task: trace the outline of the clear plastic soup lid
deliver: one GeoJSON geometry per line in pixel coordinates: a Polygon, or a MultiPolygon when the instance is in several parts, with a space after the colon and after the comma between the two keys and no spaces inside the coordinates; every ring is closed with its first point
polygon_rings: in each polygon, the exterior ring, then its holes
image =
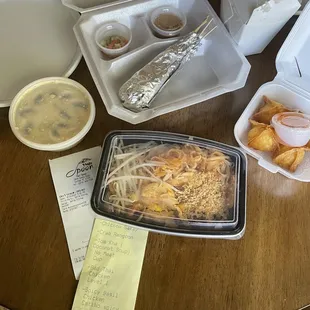
{"type": "Polygon", "coordinates": [[[95,212],[105,217],[135,225],[156,229],[200,234],[215,231],[231,231],[244,224],[245,194],[245,157],[238,149],[211,141],[181,135],[166,133],[132,131],[130,132],[115,132],[108,135],[103,147],[103,151],[92,200],[92,206],[95,212]]]}

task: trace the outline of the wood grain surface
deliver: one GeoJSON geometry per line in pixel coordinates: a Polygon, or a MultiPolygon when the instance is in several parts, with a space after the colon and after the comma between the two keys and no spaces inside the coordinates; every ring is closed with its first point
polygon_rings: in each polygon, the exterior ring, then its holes
{"type": "MultiPolygon", "coordinates": [[[[309,199],[310,185],[290,180],[278,174],[274,175],[259,167],[256,160],[249,158],[247,225],[245,236],[239,241],[228,241],[181,238],[150,233],[148,241],[135,310],[202,310],[207,309],[260,310],[297,309],[310,303],[310,208],[309,199]]],[[[275,77],[275,56],[292,25],[288,24],[262,54],[249,57],[252,69],[246,86],[242,89],[176,112],[165,115],[137,126],[131,125],[108,115],[84,61],[79,66],[72,76],[89,90],[96,102],[97,114],[94,126],[81,144],[69,151],[54,153],[42,152],[30,149],[18,142],[11,132],[7,117],[8,109],[0,109],[0,304],[14,310],[67,310],[71,308],[77,284],[73,274],[63,227],[47,160],[101,145],[106,134],[112,129],[148,129],[190,134],[236,145],[233,133],[234,124],[259,86],[275,77]]],[[[218,11],[219,4],[214,0],[213,3],[218,11]]]]}

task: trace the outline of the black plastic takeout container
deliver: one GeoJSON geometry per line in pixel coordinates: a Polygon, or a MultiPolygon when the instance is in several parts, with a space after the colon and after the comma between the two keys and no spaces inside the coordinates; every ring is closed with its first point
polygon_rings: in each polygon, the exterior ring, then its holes
{"type": "MultiPolygon", "coordinates": [[[[170,133],[147,131],[114,131],[107,135],[103,144],[102,155],[101,157],[91,201],[91,207],[98,217],[102,217],[152,231],[163,233],[193,237],[221,238],[226,239],[237,239],[241,238],[245,229],[246,211],[246,185],[247,163],[246,157],[242,151],[238,148],[213,141],[201,138],[178,134],[170,133]],[[119,167],[131,156],[126,150],[134,145],[140,146],[149,142],[160,146],[153,150],[170,149],[170,145],[178,145],[182,150],[182,146],[187,145],[196,146],[204,150],[209,150],[209,152],[219,151],[229,158],[230,165],[231,185],[231,194],[233,205],[228,209],[224,218],[215,216],[211,219],[189,218],[181,218],[169,215],[163,216],[143,211],[133,212],[131,208],[127,207],[126,202],[116,206],[116,202],[112,203],[107,198],[107,193],[111,194],[109,185],[112,181],[111,170],[115,171],[115,167],[119,167]],[[121,158],[122,162],[116,162],[116,158],[121,158]],[[124,153],[119,154],[121,146],[124,153]]],[[[131,171],[130,174],[126,176],[126,180],[138,179],[139,175],[132,177],[131,171]]],[[[125,187],[129,186],[125,181],[125,187]]],[[[125,191],[123,185],[121,191],[125,191]]]]}

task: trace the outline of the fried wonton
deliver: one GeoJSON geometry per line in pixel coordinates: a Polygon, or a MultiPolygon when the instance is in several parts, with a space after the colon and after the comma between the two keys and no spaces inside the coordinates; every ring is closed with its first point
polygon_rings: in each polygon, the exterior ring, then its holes
{"type": "Polygon", "coordinates": [[[289,112],[290,110],[284,106],[282,104],[268,98],[269,97],[264,96],[263,98],[264,104],[258,111],[258,112],[253,115],[252,119],[260,123],[268,124],[269,125],[271,120],[274,115],[280,113],[285,112],[289,112]]]}
{"type": "Polygon", "coordinates": [[[295,172],[298,166],[303,160],[305,155],[305,150],[308,148],[299,147],[301,148],[296,148],[283,145],[280,145],[279,149],[277,149],[273,155],[273,159],[274,163],[275,163],[283,168],[287,169],[292,172],[295,172]]]}
{"type": "Polygon", "coordinates": [[[257,121],[250,120],[251,126],[252,124],[252,128],[248,133],[248,146],[257,150],[264,151],[275,151],[278,147],[279,145],[277,141],[276,136],[274,129],[270,126],[265,124],[256,122],[257,121]]]}

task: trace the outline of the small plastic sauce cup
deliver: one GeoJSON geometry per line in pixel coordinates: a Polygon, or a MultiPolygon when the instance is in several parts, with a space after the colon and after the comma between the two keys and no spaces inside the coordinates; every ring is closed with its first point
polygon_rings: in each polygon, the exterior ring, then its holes
{"type": "Polygon", "coordinates": [[[158,8],[151,12],[150,21],[152,29],[158,34],[163,37],[169,37],[178,36],[182,30],[183,30],[187,23],[187,19],[185,15],[179,10],[171,6],[164,6],[158,8]],[[182,24],[182,25],[179,29],[175,30],[164,30],[156,26],[155,22],[156,20],[161,14],[167,14],[173,15],[177,17],[181,20],[182,24]]]}
{"type": "Polygon", "coordinates": [[[271,123],[281,141],[283,141],[286,145],[294,147],[301,147],[305,145],[309,142],[310,138],[310,116],[302,113],[294,112],[283,112],[273,116],[271,123]]]}
{"type": "Polygon", "coordinates": [[[96,32],[95,36],[95,40],[98,47],[104,54],[112,58],[114,58],[126,53],[129,49],[130,44],[132,40],[132,33],[130,29],[126,26],[122,24],[116,22],[112,22],[110,23],[106,23],[101,26],[96,32]],[[128,41],[127,44],[120,48],[114,49],[107,48],[102,46],[102,41],[107,38],[113,36],[122,36],[128,41]]]}

